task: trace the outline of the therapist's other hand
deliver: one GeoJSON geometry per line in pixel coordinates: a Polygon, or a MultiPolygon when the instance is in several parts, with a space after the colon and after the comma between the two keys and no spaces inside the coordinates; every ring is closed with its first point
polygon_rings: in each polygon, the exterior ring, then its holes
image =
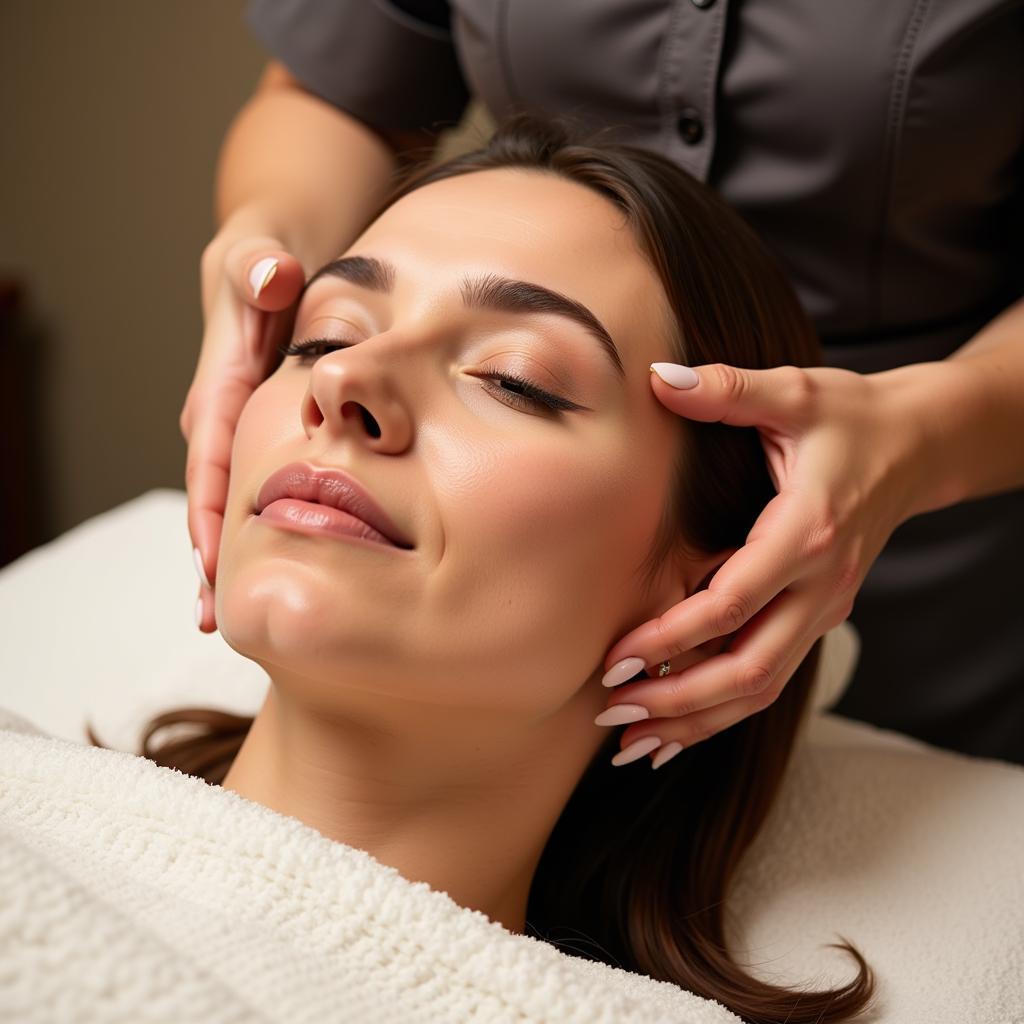
{"type": "MultiPolygon", "coordinates": [[[[637,706],[596,724],[635,722],[622,732],[621,751],[637,743],[632,753],[652,755],[652,766],[659,767],[679,750],[702,741],[772,704],[817,639],[848,617],[866,573],[898,525],[912,515],[913,492],[921,471],[917,422],[882,375],[864,375],[833,367],[748,369],[722,364],[696,366],[699,382],[691,388],[673,387],[653,371],[649,377],[656,396],[671,411],[694,420],[757,428],[777,494],[765,507],[741,547],[723,563],[708,585],[654,619],[639,626],[613,645],[605,660],[605,685],[614,686],[644,669],[649,677],[613,689],[607,707],[637,706]],[[659,664],[671,660],[670,673],[659,678],[659,664]],[[626,658],[638,659],[617,670],[611,671],[626,658]],[[731,634],[731,642],[708,643],[731,634]],[[698,650],[705,643],[714,653],[698,650]]],[[[676,364],[655,364],[669,376],[676,364]]]]}
{"type": "Polygon", "coordinates": [[[222,231],[205,247],[200,264],[204,330],[197,368],[180,414],[179,427],[188,446],[185,477],[188,500],[188,526],[201,587],[196,607],[196,625],[204,632],[215,630],[213,590],[227,495],[231,449],[240,412],[251,394],[273,369],[277,345],[294,318],[294,305],[305,281],[302,265],[273,236],[233,238],[222,231]]]}

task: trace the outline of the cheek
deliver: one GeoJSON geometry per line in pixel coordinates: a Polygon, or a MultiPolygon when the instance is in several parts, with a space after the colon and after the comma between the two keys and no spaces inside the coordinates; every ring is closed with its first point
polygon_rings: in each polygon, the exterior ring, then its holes
{"type": "Polygon", "coordinates": [[[656,430],[638,428],[627,438],[617,421],[567,435],[526,424],[518,435],[492,436],[425,423],[417,438],[416,462],[441,540],[435,558],[418,560],[400,572],[376,571],[372,586],[338,564],[278,567],[268,576],[267,562],[253,563],[253,579],[247,578],[245,561],[256,549],[233,541],[242,529],[265,468],[279,463],[281,450],[303,436],[298,413],[302,396],[272,378],[253,393],[236,426],[218,576],[218,619],[229,645],[249,655],[265,644],[269,650],[315,651],[318,666],[331,665],[334,672],[371,671],[375,687],[403,691],[413,684],[434,702],[462,707],[487,706],[534,714],[555,713],[599,667],[607,649],[633,614],[640,591],[635,572],[650,549],[666,497],[670,460],[656,430]],[[382,672],[381,650],[394,654],[382,672]]]}
{"type": "Polygon", "coordinates": [[[304,390],[286,386],[283,380],[271,378],[257,388],[243,407],[237,423],[232,443],[229,485],[226,512],[229,517],[233,511],[246,512],[268,466],[275,466],[280,460],[279,453],[288,442],[294,442],[303,432],[299,411],[304,390]]]}
{"type": "Polygon", "coordinates": [[[648,552],[659,522],[666,492],[667,466],[660,466],[656,452],[634,453],[620,438],[594,435],[574,444],[526,437],[520,443],[474,447],[472,451],[449,447],[431,453],[428,464],[437,472],[437,495],[447,544],[431,585],[432,631],[450,638],[445,652],[435,651],[437,657],[452,656],[454,638],[460,662],[478,682],[485,679],[509,701],[537,709],[547,700],[558,705],[574,692],[596,668],[639,594],[636,570],[648,552]]]}
{"type": "Polygon", "coordinates": [[[260,486],[270,467],[275,467],[282,462],[281,453],[286,445],[302,435],[302,428],[298,412],[301,397],[271,378],[254,391],[240,413],[232,443],[228,485],[217,572],[219,581],[224,579],[230,569],[232,541],[247,519],[260,486]]]}

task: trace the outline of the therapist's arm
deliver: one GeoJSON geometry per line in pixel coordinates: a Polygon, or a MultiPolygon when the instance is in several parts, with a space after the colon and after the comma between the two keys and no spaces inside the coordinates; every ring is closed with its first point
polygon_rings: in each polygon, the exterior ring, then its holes
{"type": "Polygon", "coordinates": [[[299,259],[308,274],[345,249],[388,190],[395,172],[431,155],[435,140],[429,133],[383,134],[307,91],[280,62],[270,60],[251,98],[242,106],[225,135],[217,167],[215,209],[219,229],[213,247],[243,236],[271,236],[299,259]]]}
{"type": "Polygon", "coordinates": [[[894,399],[902,403],[917,420],[921,438],[917,497],[911,516],[973,499],[1024,487],[1024,297],[1005,310],[945,360],[904,366],[871,375],[891,386],[894,399]]]}

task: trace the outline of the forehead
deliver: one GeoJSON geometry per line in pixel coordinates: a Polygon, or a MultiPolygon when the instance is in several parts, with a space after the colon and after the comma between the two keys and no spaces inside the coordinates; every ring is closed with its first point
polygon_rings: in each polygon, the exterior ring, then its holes
{"type": "Polygon", "coordinates": [[[661,282],[637,242],[623,212],[603,195],[551,172],[501,168],[459,175],[418,188],[388,208],[349,248],[356,253],[368,248],[391,255],[400,268],[396,291],[411,287],[421,289],[428,280],[444,291],[468,272],[493,272],[541,284],[587,305],[613,336],[625,361],[636,362],[670,357],[667,326],[671,320],[661,282]],[[405,273],[416,277],[416,282],[401,280],[405,273]]]}

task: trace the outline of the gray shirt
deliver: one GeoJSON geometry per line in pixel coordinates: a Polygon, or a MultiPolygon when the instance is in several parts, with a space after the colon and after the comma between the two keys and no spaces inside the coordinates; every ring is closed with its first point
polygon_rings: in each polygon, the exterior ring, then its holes
{"type": "MultiPolygon", "coordinates": [[[[1024,290],[1024,4],[1007,0],[466,0],[250,0],[247,23],[272,53],[311,91],[378,130],[443,128],[458,122],[472,94],[497,118],[515,109],[573,114],[587,127],[614,127],[613,139],[660,152],[714,188],[758,231],[780,260],[821,337],[826,363],[866,373],[948,356],[1024,290]]],[[[863,582],[851,619],[864,641],[857,673],[836,710],[949,747],[1024,762],[1024,499],[1020,490],[916,517],[899,527],[863,582]]]]}

